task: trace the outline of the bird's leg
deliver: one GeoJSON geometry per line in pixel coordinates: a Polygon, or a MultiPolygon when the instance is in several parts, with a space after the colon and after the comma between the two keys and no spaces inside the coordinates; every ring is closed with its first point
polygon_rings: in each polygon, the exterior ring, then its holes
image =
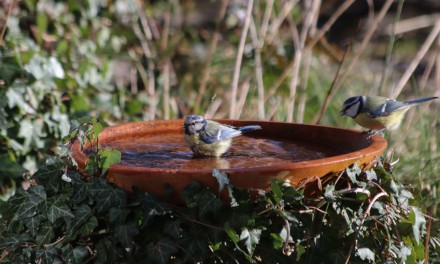
{"type": "Polygon", "coordinates": [[[378,130],[375,130],[377,131],[371,130],[367,131],[368,137],[367,135],[367,139],[369,139],[378,134],[380,134],[383,138],[384,136],[384,132],[385,128],[382,129],[378,130]]]}
{"type": "Polygon", "coordinates": [[[371,129],[367,131],[363,131],[360,133],[364,134],[369,135],[374,131],[371,129]]]}

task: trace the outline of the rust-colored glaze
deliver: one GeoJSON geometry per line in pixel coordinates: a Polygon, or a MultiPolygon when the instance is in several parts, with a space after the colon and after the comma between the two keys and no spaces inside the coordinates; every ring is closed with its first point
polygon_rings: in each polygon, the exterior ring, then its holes
{"type": "MultiPolygon", "coordinates": [[[[251,189],[269,189],[270,178],[288,179],[292,185],[296,186],[307,178],[321,177],[331,172],[337,172],[354,163],[367,164],[386,149],[387,143],[381,136],[375,136],[368,140],[360,131],[323,126],[276,122],[233,120],[216,120],[222,123],[235,126],[260,125],[262,130],[251,132],[250,136],[257,138],[273,138],[281,141],[291,139],[309,142],[315,145],[322,145],[330,148],[338,153],[328,157],[306,161],[292,162],[287,161],[276,165],[266,166],[260,164],[254,167],[234,167],[222,170],[228,173],[231,184],[237,187],[251,189]]],[[[167,182],[176,192],[172,198],[177,202],[181,190],[192,181],[199,181],[214,190],[218,190],[218,183],[212,175],[212,168],[160,168],[127,166],[119,164],[113,166],[108,170],[107,177],[110,181],[128,191],[132,191],[132,186],[136,186],[145,191],[161,195],[164,191],[163,187],[167,182]]],[[[99,136],[100,143],[105,145],[120,138],[133,141],[140,137],[175,134],[182,134],[183,142],[183,120],[166,120],[129,123],[113,126],[104,129],[99,136]]],[[[84,170],[87,157],[80,149],[78,140],[73,146],[73,155],[79,166],[80,170],[84,170]]]]}

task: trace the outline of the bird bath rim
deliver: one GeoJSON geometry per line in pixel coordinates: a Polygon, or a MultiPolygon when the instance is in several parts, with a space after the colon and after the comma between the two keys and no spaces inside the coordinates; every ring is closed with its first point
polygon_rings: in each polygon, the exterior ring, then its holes
{"type": "MultiPolygon", "coordinates": [[[[386,140],[382,137],[377,135],[369,139],[358,130],[348,129],[326,126],[267,121],[235,120],[222,119],[214,121],[234,126],[259,125],[263,128],[250,133],[255,138],[270,136],[284,138],[298,138],[313,142],[323,143],[352,149],[349,153],[310,160],[264,166],[220,169],[228,174],[231,184],[239,188],[260,189],[268,189],[271,178],[289,179],[291,185],[296,186],[305,179],[311,177],[321,177],[333,172],[339,172],[357,162],[361,166],[369,167],[370,162],[376,157],[381,155],[387,146],[386,140]]],[[[132,185],[136,185],[145,191],[163,193],[160,189],[164,183],[171,183],[178,192],[192,181],[197,180],[212,188],[218,188],[217,182],[212,175],[213,168],[200,169],[188,168],[163,168],[137,167],[115,164],[108,169],[107,176],[108,180],[131,192],[132,185]]],[[[135,138],[140,135],[159,135],[165,131],[171,131],[175,133],[181,133],[183,141],[183,119],[175,120],[158,120],[126,123],[104,128],[99,135],[100,145],[120,137],[135,138]]],[[[84,172],[87,156],[80,148],[80,142],[76,141],[73,145],[72,150],[73,156],[78,164],[80,171],[84,172]]],[[[89,144],[84,147],[85,151],[91,145],[89,144]]]]}

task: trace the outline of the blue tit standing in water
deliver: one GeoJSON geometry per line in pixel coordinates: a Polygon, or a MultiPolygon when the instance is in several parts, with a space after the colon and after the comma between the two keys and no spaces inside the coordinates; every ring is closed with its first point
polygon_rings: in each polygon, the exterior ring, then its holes
{"type": "Polygon", "coordinates": [[[245,133],[260,129],[260,126],[256,125],[237,128],[230,126],[224,125],[214,121],[208,120],[201,116],[195,115],[190,115],[186,117],[183,125],[184,131],[184,139],[187,144],[196,155],[203,156],[211,156],[218,157],[225,153],[229,148],[231,146],[232,138],[239,136],[245,133]]]}
{"type": "Polygon", "coordinates": [[[392,130],[397,128],[401,122],[406,112],[412,107],[421,103],[438,98],[439,97],[430,97],[406,101],[398,101],[384,97],[372,96],[355,96],[347,99],[343,104],[340,114],[352,117],[355,121],[357,123],[363,127],[371,129],[367,132],[372,136],[386,130],[392,130]]]}

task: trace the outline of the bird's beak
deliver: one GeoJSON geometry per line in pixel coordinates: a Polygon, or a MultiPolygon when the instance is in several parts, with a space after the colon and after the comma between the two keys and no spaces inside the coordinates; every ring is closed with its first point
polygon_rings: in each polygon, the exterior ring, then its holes
{"type": "Polygon", "coordinates": [[[344,111],[342,109],[339,113],[340,117],[341,116],[345,115],[344,111]]]}

